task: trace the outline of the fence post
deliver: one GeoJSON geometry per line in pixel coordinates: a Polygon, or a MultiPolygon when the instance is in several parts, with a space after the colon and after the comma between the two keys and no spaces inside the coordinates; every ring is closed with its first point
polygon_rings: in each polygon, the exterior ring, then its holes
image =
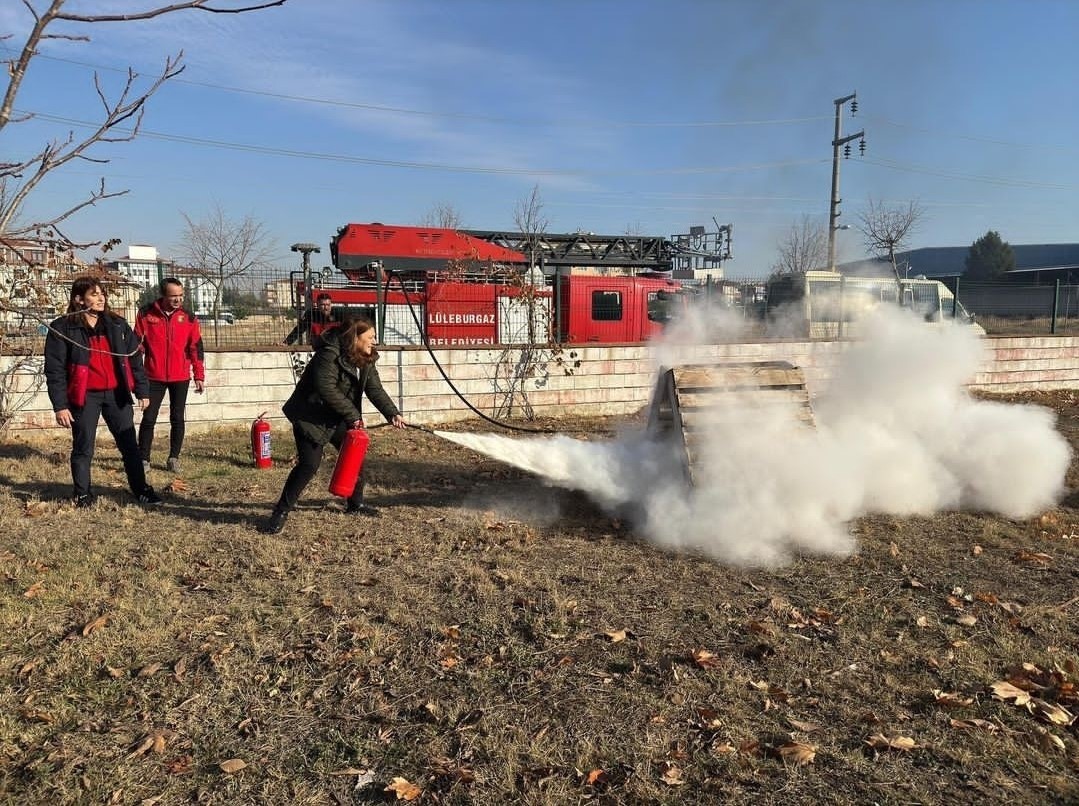
{"type": "Polygon", "coordinates": [[[953,322],[956,320],[959,300],[960,279],[957,275],[955,279],[955,285],[953,299],[952,318],[953,322]]]}
{"type": "Polygon", "coordinates": [[[561,267],[556,266],[554,277],[554,294],[552,302],[555,321],[555,342],[559,344],[563,343],[563,316],[562,293],[562,271],[561,267]]]}
{"type": "Polygon", "coordinates": [[[1057,332],[1057,319],[1059,306],[1060,288],[1060,280],[1058,277],[1055,282],[1053,301],[1053,306],[1051,320],[1050,334],[1055,335],[1057,332]]]}
{"type": "Polygon", "coordinates": [[[839,282],[839,303],[838,318],[837,337],[840,341],[843,338],[844,330],[846,275],[841,275],[839,282]]]}

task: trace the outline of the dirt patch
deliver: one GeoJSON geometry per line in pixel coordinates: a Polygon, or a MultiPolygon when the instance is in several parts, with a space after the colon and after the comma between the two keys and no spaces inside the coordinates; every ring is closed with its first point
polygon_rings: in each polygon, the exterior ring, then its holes
{"type": "MultiPolygon", "coordinates": [[[[846,560],[804,558],[778,571],[742,570],[653,548],[586,499],[420,431],[373,433],[369,501],[383,508],[382,519],[351,519],[326,492],[328,465],[281,536],[255,533],[282,485],[291,449],[285,434],[275,433],[279,465],[269,472],[251,469],[245,432],[190,436],[180,477],[155,468],[150,479],[167,497],[160,511],[144,512],[125,493],[119,458],[104,439],[94,469],[101,502],[90,512],[70,508],[66,434],[35,442],[7,440],[0,449],[0,791],[8,803],[366,803],[409,797],[428,803],[603,803],[1061,802],[1079,799],[1079,745],[1075,727],[1079,600],[1079,500],[1073,492],[1053,510],[1026,522],[967,512],[925,518],[865,517],[851,524],[860,551],[846,560]]],[[[1062,433],[1079,447],[1079,394],[1064,392],[1006,398],[1053,407],[1062,433]]],[[[626,421],[568,419],[538,423],[541,428],[591,439],[609,439],[626,421]]],[[[1079,488],[1076,462],[1067,483],[1079,488]]]]}

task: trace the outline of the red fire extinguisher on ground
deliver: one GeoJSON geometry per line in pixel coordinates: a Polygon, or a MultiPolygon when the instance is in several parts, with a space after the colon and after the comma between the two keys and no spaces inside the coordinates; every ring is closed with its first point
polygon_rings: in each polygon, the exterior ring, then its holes
{"type": "Polygon", "coordinates": [[[271,434],[271,425],[265,418],[266,412],[262,412],[254,421],[251,428],[251,442],[252,458],[256,468],[267,469],[272,467],[271,434]]]}
{"type": "Polygon", "coordinates": [[[356,487],[370,440],[368,432],[362,427],[349,429],[344,436],[329,486],[329,492],[334,495],[347,498],[351,496],[356,487]]]}

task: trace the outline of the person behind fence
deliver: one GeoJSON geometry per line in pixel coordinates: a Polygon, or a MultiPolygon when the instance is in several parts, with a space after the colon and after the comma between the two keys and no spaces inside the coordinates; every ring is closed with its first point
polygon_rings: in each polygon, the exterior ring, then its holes
{"type": "Polygon", "coordinates": [[[72,284],[67,312],[49,325],[45,346],[45,374],[47,390],[58,425],[72,430],[73,443],[70,458],[76,508],[92,507],[96,499],[91,487],[91,461],[94,455],[98,421],[103,418],[120,452],[129,487],[139,503],[153,506],[161,503],[161,499],[147,482],[135,433],[132,393],[143,410],[149,405],[149,387],[137,338],[126,320],[108,308],[106,292],[97,278],[80,276],[72,284]]]}
{"type": "MultiPolygon", "coordinates": [[[[288,475],[282,492],[269,520],[259,528],[263,533],[274,534],[281,532],[289,514],[296,506],[303,491],[317,473],[321,463],[326,442],[339,449],[348,428],[363,427],[362,400],[364,394],[393,427],[403,429],[408,424],[383,388],[375,363],[378,359],[377,336],[373,323],[363,317],[346,320],[323,336],[322,343],[305,369],[294,391],[281,409],[292,424],[296,447],[297,462],[288,475]]],[[[364,480],[362,471],[355,490],[347,502],[345,512],[377,518],[379,511],[363,502],[364,480]]]]}
{"type": "Polygon", "coordinates": [[[301,320],[285,338],[283,344],[290,345],[296,343],[302,335],[306,336],[309,343],[317,350],[321,343],[322,335],[327,331],[339,325],[340,321],[335,314],[331,297],[328,293],[322,292],[316,297],[316,308],[304,314],[301,320]]]}
{"type": "Polygon", "coordinates": [[[169,276],[160,282],[161,297],[140,310],[136,316],[135,332],[142,342],[146,372],[149,380],[149,405],[144,411],[138,432],[138,441],[144,469],[149,472],[154,431],[161,406],[167,391],[169,398],[170,432],[170,447],[166,465],[167,470],[177,474],[180,470],[180,459],[185,433],[185,412],[188,393],[193,378],[196,394],[203,393],[205,380],[204,351],[199,321],[193,314],[183,308],[184,288],[178,279],[169,276]]]}

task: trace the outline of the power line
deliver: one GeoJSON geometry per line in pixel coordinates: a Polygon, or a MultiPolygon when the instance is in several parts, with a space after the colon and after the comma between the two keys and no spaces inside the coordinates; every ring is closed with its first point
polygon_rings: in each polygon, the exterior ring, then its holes
{"type": "Polygon", "coordinates": [[[1008,187],[1039,189],[1068,190],[1079,189],[1079,186],[1033,181],[1035,180],[1015,179],[963,173],[935,167],[918,165],[883,159],[862,157],[859,161],[895,170],[932,176],[998,185],[1008,187]]]}
{"type": "MultiPolygon", "coordinates": [[[[387,167],[496,175],[563,177],[634,176],[697,175],[780,168],[798,165],[823,163],[821,158],[780,161],[739,166],[704,166],[643,170],[635,170],[585,171],[472,166],[409,161],[315,152],[178,135],[140,129],[138,135],[145,138],[275,156],[387,167]]],[[[99,128],[101,124],[42,113],[17,110],[21,115],[32,115],[34,119],[84,128],[99,128]]],[[[130,129],[115,128],[116,132],[133,133],[130,129]]]]}
{"type": "Polygon", "coordinates": [[[885,118],[862,115],[864,119],[874,122],[924,134],[947,137],[975,142],[1006,146],[1015,148],[1072,151],[1079,150],[1074,146],[1051,145],[1032,143],[1027,143],[953,132],[945,132],[914,126],[885,118]]]}
{"type": "MultiPolygon", "coordinates": [[[[733,121],[592,121],[581,119],[547,120],[531,118],[522,119],[449,112],[437,112],[399,107],[319,98],[236,87],[175,77],[168,82],[227,92],[318,105],[442,119],[450,119],[533,127],[622,128],[726,128],[733,127],[800,124],[826,119],[822,116],[814,116],[778,119],[761,119],[733,121]]],[[[40,54],[33,57],[97,70],[126,73],[128,68],[119,68],[40,54]]],[[[0,50],[15,53],[12,49],[0,45],[0,50]]],[[[150,72],[136,72],[147,76],[150,72]]]]}

